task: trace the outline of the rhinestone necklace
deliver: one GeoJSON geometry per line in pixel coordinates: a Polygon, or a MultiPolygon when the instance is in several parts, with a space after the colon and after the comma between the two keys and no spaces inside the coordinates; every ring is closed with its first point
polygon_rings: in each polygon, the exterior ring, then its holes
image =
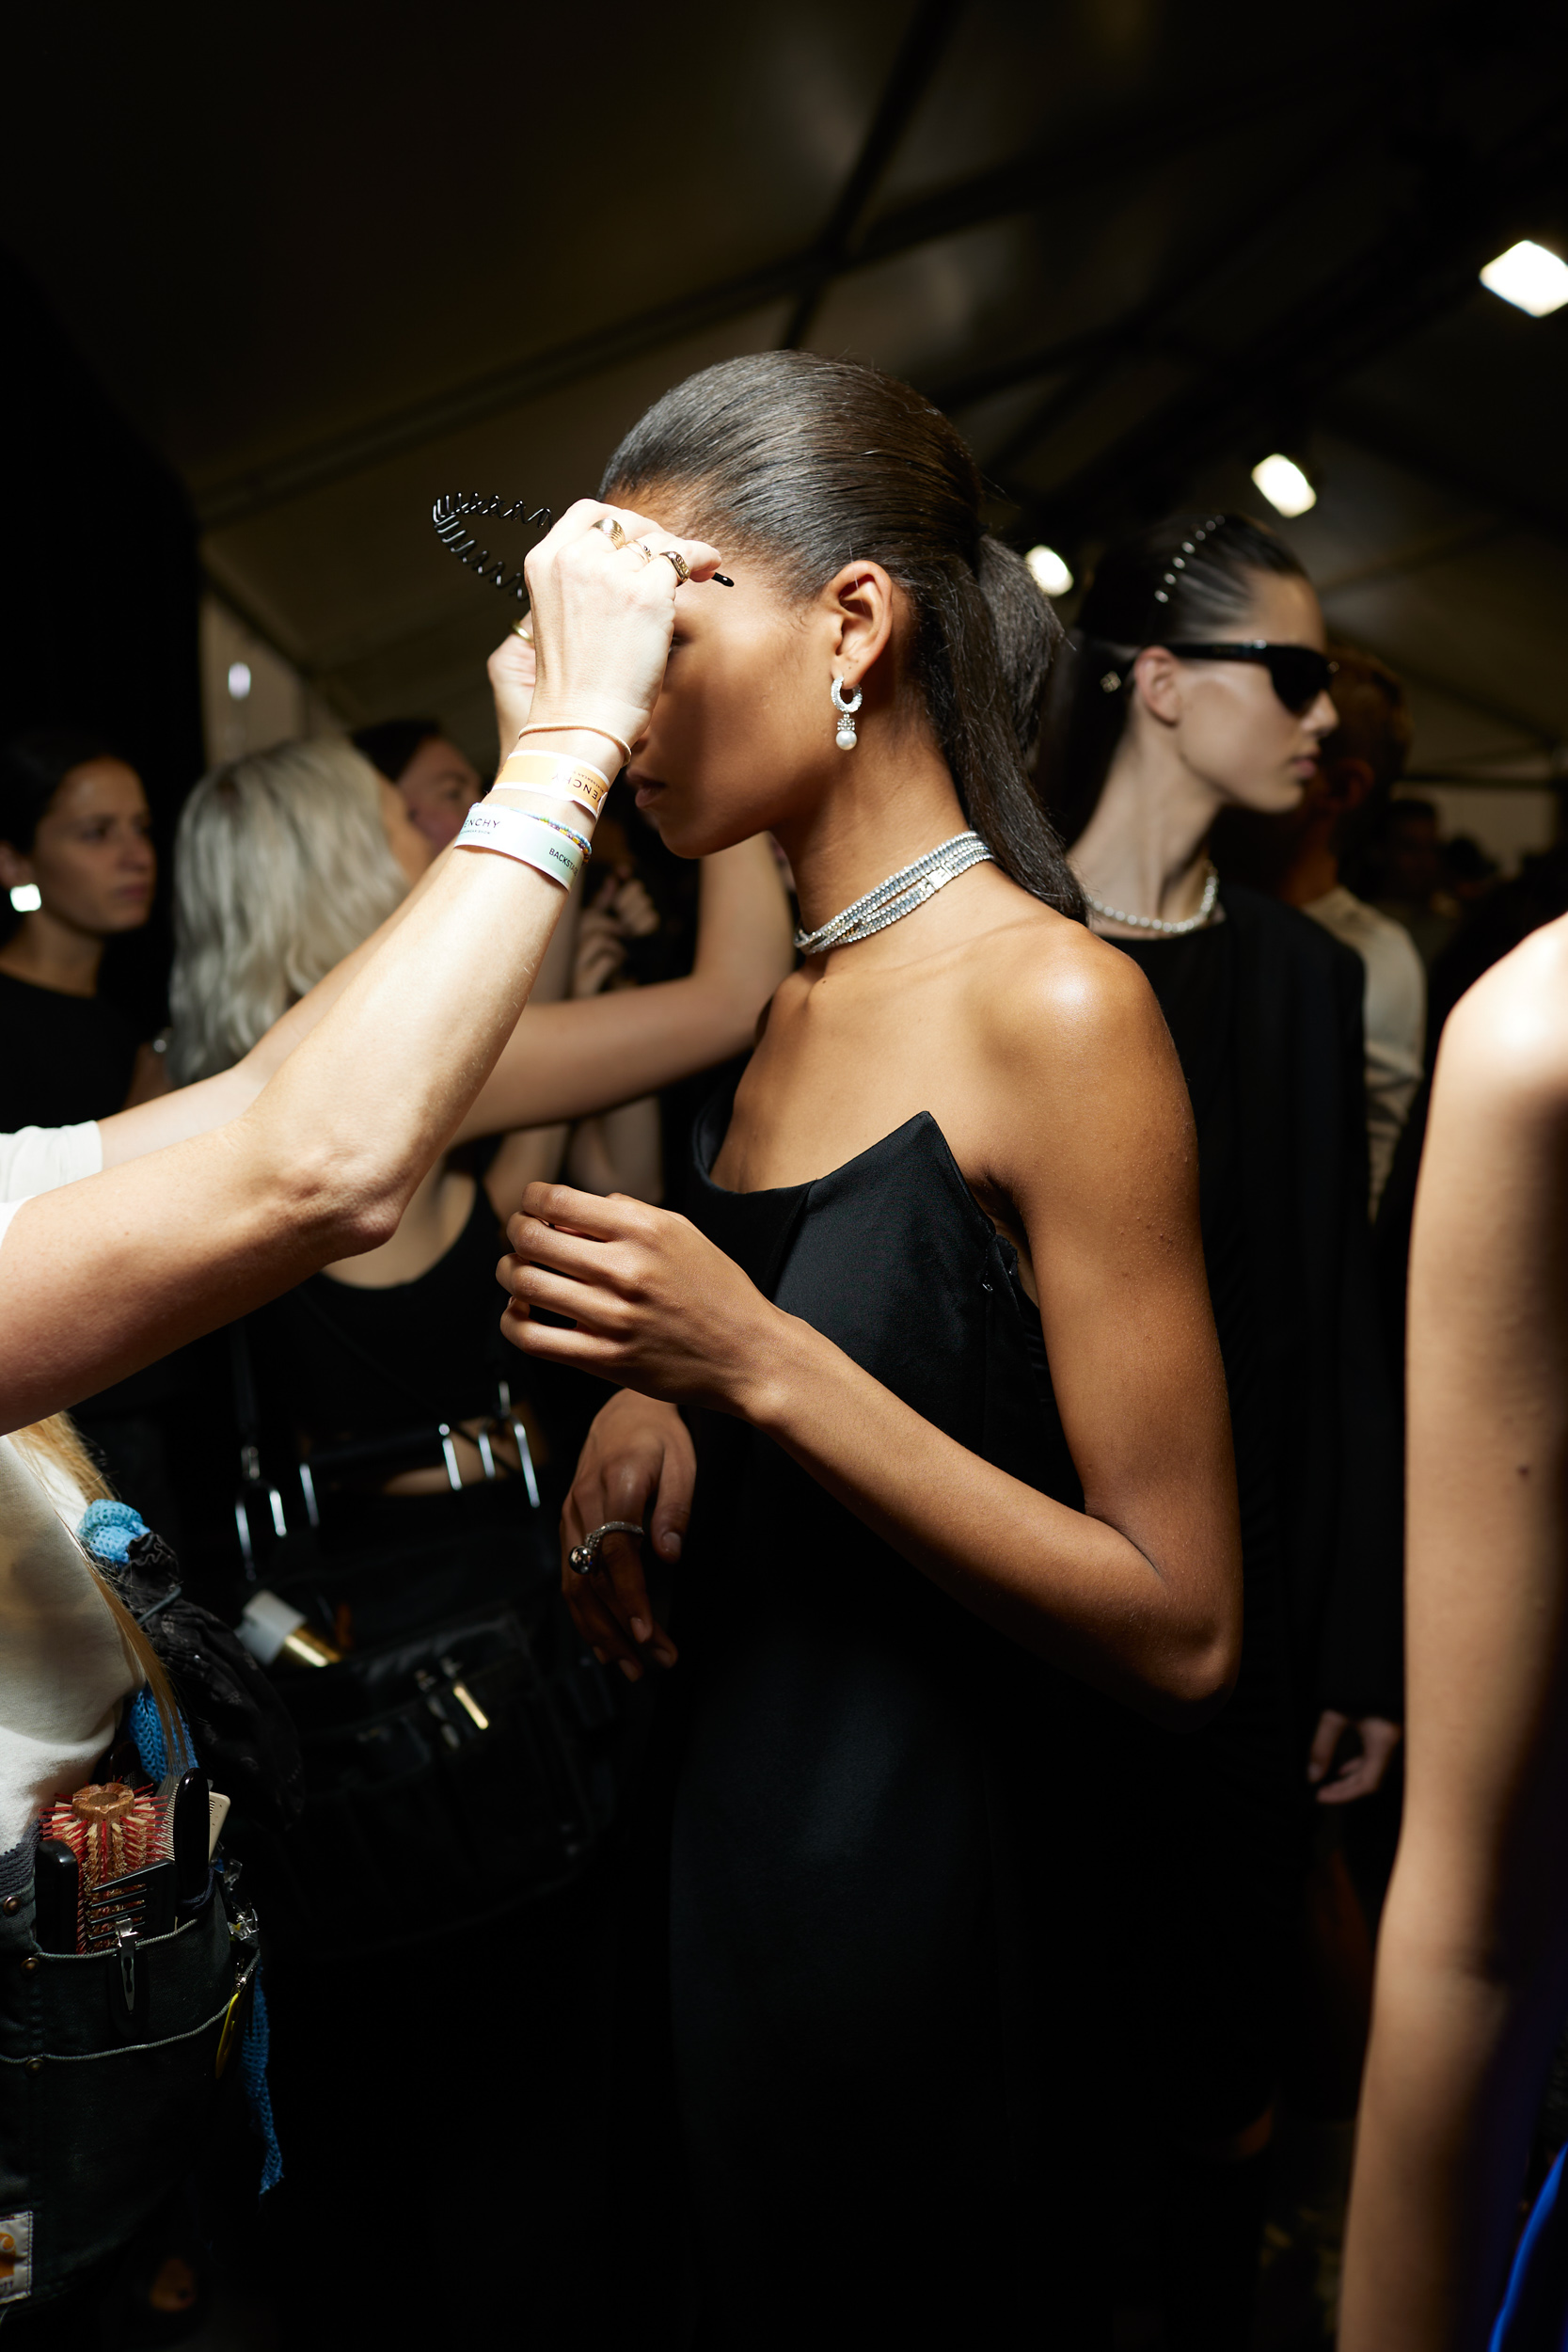
{"type": "Polygon", "coordinates": [[[1212,863],[1208,861],[1207,877],[1199,908],[1192,916],[1175,921],[1126,913],[1107,905],[1085,888],[1083,894],[1086,904],[1102,917],[1125,926],[1166,936],[1186,935],[1205,926],[1212,916],[1217,898],[1220,878],[1212,863]]]}
{"type": "Polygon", "coordinates": [[[814,931],[796,930],[794,943],[798,952],[809,956],[863,940],[915,911],[952,880],[982,862],[995,862],[993,852],[978,834],[969,830],[929,851],[896,873],[814,931]]]}

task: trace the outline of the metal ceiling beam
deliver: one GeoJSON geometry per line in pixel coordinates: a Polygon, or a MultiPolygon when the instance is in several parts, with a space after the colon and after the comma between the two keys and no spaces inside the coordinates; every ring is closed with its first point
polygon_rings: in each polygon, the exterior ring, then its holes
{"type": "Polygon", "coordinates": [[[990,457],[989,468],[1003,479],[1033,449],[1097,397],[1130,356],[1154,346],[1171,320],[1227,276],[1261,237],[1274,233],[1282,218],[1315,201],[1320,187],[1334,175],[1388,103],[1387,85],[1378,80],[1330,137],[1320,138],[1305,161],[1292,153],[1278,182],[1249,206],[1239,235],[1218,250],[1208,249],[1171,280],[1157,287],[1117,323],[1117,332],[1067,384],[1053,389],[990,457]]]}
{"type": "MultiPolygon", "coordinates": [[[[213,485],[195,501],[202,529],[217,532],[333,482],[776,301],[803,294],[821,266],[816,245],[562,342],[522,361],[213,485]]],[[[1256,75],[1189,109],[1163,104],[1120,125],[1093,130],[1069,146],[1037,147],[1006,166],[897,208],[867,226],[839,275],[871,268],[931,243],[1045,205],[1054,189],[1070,183],[1077,191],[1108,179],[1144,174],[1269,111],[1320,103],[1325,91],[1343,85],[1342,61],[1332,56],[1283,86],[1276,72],[1256,75]]]]}
{"type": "Polygon", "coordinates": [[[874,120],[855,165],[816,246],[816,268],[801,289],[782,344],[787,349],[802,346],[828,288],[848,260],[871,199],[927,91],[964,5],[964,0],[919,0],[889,74],[874,120]]]}
{"type": "Polygon", "coordinates": [[[1172,494],[1168,485],[1286,418],[1309,417],[1333,385],[1467,297],[1496,236],[1559,183],[1568,158],[1568,103],[1556,87],[1549,103],[1482,162],[1433,182],[1421,207],[1310,292],[1306,299],[1234,352],[1215,354],[1191,385],[1155,408],[1049,493],[1003,483],[1023,512],[1023,525],[1066,547],[1088,528],[1172,494]]]}
{"type": "Polygon", "coordinates": [[[1513,525],[1508,520],[1494,516],[1448,527],[1395,548],[1315,584],[1321,600],[1394,578],[1402,578],[1432,565],[1450,562],[1478,551],[1513,534],[1513,525]]]}
{"type": "Polygon", "coordinates": [[[1506,483],[1483,463],[1477,464],[1468,447],[1465,453],[1440,447],[1416,424],[1389,418],[1370,403],[1339,396],[1321,404],[1315,420],[1324,432],[1352,446],[1399,467],[1469,505],[1482,509],[1511,526],[1559,546],[1568,547],[1568,504],[1541,492],[1522,493],[1515,485],[1506,483]]]}

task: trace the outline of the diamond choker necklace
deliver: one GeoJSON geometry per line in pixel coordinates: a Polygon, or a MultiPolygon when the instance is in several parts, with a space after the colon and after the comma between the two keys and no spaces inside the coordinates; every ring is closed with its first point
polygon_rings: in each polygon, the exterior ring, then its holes
{"type": "Polygon", "coordinates": [[[897,872],[815,931],[797,930],[793,941],[799,953],[809,956],[863,940],[912,913],[950,882],[978,864],[995,861],[993,852],[978,834],[969,830],[928,852],[897,872]]]}

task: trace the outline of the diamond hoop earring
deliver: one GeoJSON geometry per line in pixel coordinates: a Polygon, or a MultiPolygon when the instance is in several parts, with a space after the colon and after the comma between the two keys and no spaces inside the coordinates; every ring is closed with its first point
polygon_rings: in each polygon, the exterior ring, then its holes
{"type": "Polygon", "coordinates": [[[836,733],[837,747],[845,752],[856,748],[857,737],[854,715],[862,707],[863,692],[858,687],[847,700],[843,697],[844,679],[840,676],[834,679],[832,689],[832,700],[838,716],[836,733]]]}

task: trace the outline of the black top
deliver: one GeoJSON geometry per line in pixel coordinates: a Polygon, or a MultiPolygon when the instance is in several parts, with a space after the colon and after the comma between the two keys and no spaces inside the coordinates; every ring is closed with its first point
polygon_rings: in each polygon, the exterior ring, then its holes
{"type": "Polygon", "coordinates": [[[440,1259],[414,1280],[375,1288],[352,1285],[319,1273],[259,1311],[246,1322],[262,1400],[283,1400],[293,1429],[319,1443],[428,1428],[494,1410],[498,1378],[510,1376],[515,1388],[520,1360],[498,1328],[505,1300],[495,1277],[505,1238],[483,1184],[476,1184],[473,1207],[461,1233],[440,1259]]]}
{"type": "MultiPolygon", "coordinates": [[[[809,2342],[832,2309],[837,2333],[874,2342],[1023,2342],[1046,2275],[1053,2313],[1071,2299],[1073,2182],[1045,2178],[1053,2147],[1081,2146],[1064,2114],[1085,2033],[1078,1944],[1095,1909],[1078,1891],[1063,1792],[1076,1778],[1072,1685],[945,1596],[767,1438],[737,1419],[696,1414],[699,1482],[671,1624],[682,1659],[667,1688],[668,1956],[675,2112],[697,2228],[705,2344],[752,2351],[809,2342]]],[[[710,1179],[730,1110],[724,1096],[698,1122],[693,1219],[781,1308],[813,1325],[939,1430],[1030,1486],[1083,1506],[1054,1402],[1032,1381],[1015,1256],[975,1204],[934,1120],[927,1113],[809,1185],[735,1195],[710,1179]]]]}
{"type": "Polygon", "coordinates": [[[0,973],[0,1132],[13,1132],[27,1125],[62,1126],[107,1117],[122,1108],[132,1082],[139,1041],[130,1022],[117,1007],[101,997],[80,998],[0,973]]]}
{"type": "Polygon", "coordinates": [[[1349,1713],[1402,1713],[1401,1461],[1396,1411],[1378,1322],[1368,1231],[1361,961],[1308,917],[1258,892],[1225,884],[1225,923],[1180,940],[1119,943],[1147,974],[1166,1015],[1190,1089],[1198,1135],[1204,1245],[1232,1404],[1252,1612],[1260,1543],[1277,1538],[1283,1562],[1295,1713],[1303,1721],[1329,1705],[1349,1713]]]}

